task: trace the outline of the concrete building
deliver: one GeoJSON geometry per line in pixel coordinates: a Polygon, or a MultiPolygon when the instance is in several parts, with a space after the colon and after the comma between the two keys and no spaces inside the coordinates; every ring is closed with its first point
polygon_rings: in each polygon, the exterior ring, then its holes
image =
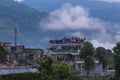
{"type": "MultiPolygon", "coordinates": [[[[82,71],[81,75],[84,75],[86,71],[85,71],[83,67],[84,61],[84,59],[81,59],[79,53],[80,55],[80,47],[83,46],[84,42],[85,42],[85,38],[73,37],[69,37],[71,38],[66,38],[59,40],[50,40],[48,44],[49,44],[50,48],[49,49],[49,53],[53,59],[54,61],[55,59],[56,63],[61,63],[59,62],[64,61],[70,65],[72,69],[74,69],[78,71],[82,71]]],[[[96,63],[95,66],[95,70],[91,71],[92,75],[94,72],[95,74],[103,72],[102,71],[102,67],[103,66],[99,65],[99,61],[97,60],[94,62],[96,63]]]]}
{"type": "Polygon", "coordinates": [[[23,53],[23,57],[22,58],[26,60],[28,63],[33,64],[35,64],[38,60],[39,62],[39,60],[43,55],[43,50],[41,49],[37,49],[29,48],[25,48],[23,53]]]}
{"type": "Polygon", "coordinates": [[[64,38],[60,40],[50,40],[49,43],[50,48],[49,49],[49,53],[54,60],[58,63],[62,61],[64,61],[68,63],[69,63],[72,68],[75,68],[75,61],[81,58],[79,56],[80,52],[80,48],[83,44],[85,40],[85,38],[83,39],[84,38],[75,37],[71,37],[69,38],[64,38]]]}

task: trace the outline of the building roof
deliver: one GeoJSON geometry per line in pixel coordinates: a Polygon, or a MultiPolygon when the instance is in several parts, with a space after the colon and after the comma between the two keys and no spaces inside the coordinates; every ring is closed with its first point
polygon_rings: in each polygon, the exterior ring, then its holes
{"type": "MultiPolygon", "coordinates": [[[[84,60],[79,60],[81,61],[77,61],[74,63],[79,64],[83,64],[84,62],[84,60]]],[[[95,60],[96,65],[98,63],[100,62],[97,60],[95,60]]]]}
{"type": "Polygon", "coordinates": [[[31,48],[25,48],[24,51],[39,51],[43,52],[43,49],[31,48]]]}
{"type": "Polygon", "coordinates": [[[79,55],[79,53],[75,53],[69,52],[50,52],[50,54],[54,54],[63,55],[71,54],[69,55],[79,55]]]}

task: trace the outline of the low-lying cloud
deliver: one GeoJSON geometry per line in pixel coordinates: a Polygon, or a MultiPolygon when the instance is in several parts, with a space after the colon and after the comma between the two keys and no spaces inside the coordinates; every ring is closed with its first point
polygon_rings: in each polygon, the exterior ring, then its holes
{"type": "MultiPolygon", "coordinates": [[[[107,22],[105,22],[97,18],[95,18],[91,16],[90,16],[89,12],[90,11],[85,8],[81,6],[73,6],[70,4],[64,4],[61,8],[50,13],[50,14],[48,18],[49,19],[44,20],[39,24],[44,27],[43,28],[43,29],[48,31],[50,30],[55,31],[59,31],[68,30],[71,32],[67,33],[67,34],[69,36],[74,36],[85,37],[94,44],[95,47],[99,47],[100,46],[104,47],[108,49],[112,49],[112,48],[114,45],[115,41],[118,41],[120,35],[116,35],[116,33],[115,33],[109,28],[114,27],[115,27],[114,24],[107,22]]],[[[66,33],[63,33],[65,34],[66,34],[66,33]]],[[[117,25],[118,27],[118,24],[117,25]]]]}
{"type": "Polygon", "coordinates": [[[13,1],[20,2],[25,1],[23,0],[15,0],[13,1]]]}
{"type": "Polygon", "coordinates": [[[109,42],[110,41],[101,42],[97,40],[91,40],[91,42],[94,46],[95,47],[103,47],[107,49],[112,49],[114,45],[115,46],[116,45],[109,42]]]}
{"type": "Polygon", "coordinates": [[[77,6],[73,7],[72,5],[68,4],[64,4],[61,8],[50,13],[50,16],[46,22],[45,20],[41,22],[41,25],[44,26],[44,29],[51,30],[61,30],[70,29],[74,30],[83,29],[102,29],[103,23],[100,22],[99,19],[91,17],[90,17],[88,12],[86,8],[85,10],[82,6],[77,6]]]}
{"type": "Polygon", "coordinates": [[[120,3],[120,0],[94,0],[97,1],[102,1],[110,3],[120,3]]]}

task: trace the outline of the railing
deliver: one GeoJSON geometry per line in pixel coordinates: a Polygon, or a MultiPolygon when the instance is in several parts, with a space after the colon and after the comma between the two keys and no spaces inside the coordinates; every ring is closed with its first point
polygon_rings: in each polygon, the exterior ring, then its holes
{"type": "Polygon", "coordinates": [[[65,49],[54,49],[49,51],[56,52],[66,52],[75,53],[80,52],[78,50],[74,49],[67,49],[69,50],[65,49]]]}
{"type": "Polygon", "coordinates": [[[8,69],[0,70],[0,75],[3,75],[15,73],[20,73],[31,72],[34,73],[39,71],[36,69],[34,69],[30,68],[32,69],[28,69],[26,68],[27,69],[23,68],[25,69],[8,69]]]}
{"type": "Polygon", "coordinates": [[[66,46],[71,45],[76,46],[80,46],[84,43],[78,43],[80,44],[76,43],[59,43],[61,44],[57,43],[48,43],[49,45],[54,46],[66,46]]]}

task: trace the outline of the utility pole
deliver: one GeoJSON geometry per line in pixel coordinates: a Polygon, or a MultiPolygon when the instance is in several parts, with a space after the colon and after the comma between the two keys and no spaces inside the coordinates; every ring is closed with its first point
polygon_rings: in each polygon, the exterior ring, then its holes
{"type": "Polygon", "coordinates": [[[17,35],[18,33],[17,28],[15,28],[13,29],[14,37],[14,45],[15,51],[13,51],[13,54],[11,51],[11,63],[13,63],[14,57],[14,53],[17,49],[17,35]]]}
{"type": "Polygon", "coordinates": [[[15,37],[14,35],[15,42],[14,45],[17,46],[17,35],[18,33],[17,28],[14,28],[14,33],[15,37]]]}

